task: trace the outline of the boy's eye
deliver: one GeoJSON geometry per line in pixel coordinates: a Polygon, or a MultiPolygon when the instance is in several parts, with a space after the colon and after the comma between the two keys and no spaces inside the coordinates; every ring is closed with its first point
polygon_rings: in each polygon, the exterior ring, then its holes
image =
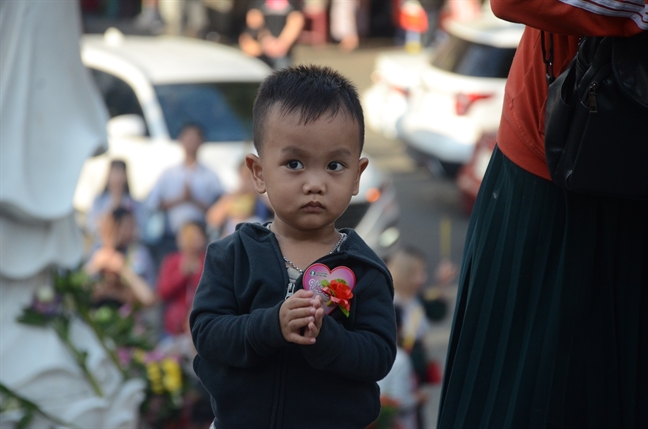
{"type": "Polygon", "coordinates": [[[328,169],[332,171],[341,171],[344,167],[344,165],[342,163],[338,162],[332,162],[328,164],[328,169]]]}
{"type": "Polygon", "coordinates": [[[286,166],[290,169],[298,169],[303,168],[303,166],[301,162],[296,160],[291,160],[286,163],[286,166]]]}

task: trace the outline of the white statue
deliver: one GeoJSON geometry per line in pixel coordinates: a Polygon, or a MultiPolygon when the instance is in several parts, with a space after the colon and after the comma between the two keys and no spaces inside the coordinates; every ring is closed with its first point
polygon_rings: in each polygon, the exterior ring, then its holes
{"type": "MultiPolygon", "coordinates": [[[[68,0],[60,2],[0,1],[0,369],[0,382],[14,392],[38,405],[42,410],[59,419],[80,428],[137,428],[139,406],[143,398],[144,383],[140,380],[125,381],[88,327],[81,322],[73,323],[70,330],[72,342],[80,349],[88,351],[87,365],[99,383],[103,396],[97,395],[66,348],[52,329],[41,329],[16,323],[16,318],[30,302],[35,291],[50,284],[52,267],[74,268],[82,256],[82,236],[75,222],[72,201],[78,176],[85,159],[98,151],[105,150],[107,113],[89,74],[82,65],[79,50],[80,24],[79,1],[68,0]]],[[[19,412],[0,413],[0,428],[12,428],[20,418],[19,412]]],[[[37,416],[29,427],[50,427],[51,423],[37,416]]]]}

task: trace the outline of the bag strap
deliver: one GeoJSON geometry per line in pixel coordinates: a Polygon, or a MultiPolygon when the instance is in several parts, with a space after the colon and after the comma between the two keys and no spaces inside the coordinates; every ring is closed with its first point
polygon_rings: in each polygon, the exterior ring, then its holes
{"type": "Polygon", "coordinates": [[[548,53],[545,44],[545,32],[541,30],[541,46],[543,58],[543,63],[545,64],[546,80],[549,86],[556,78],[553,73],[554,53],[554,48],[553,33],[548,33],[549,37],[549,48],[548,53]]]}

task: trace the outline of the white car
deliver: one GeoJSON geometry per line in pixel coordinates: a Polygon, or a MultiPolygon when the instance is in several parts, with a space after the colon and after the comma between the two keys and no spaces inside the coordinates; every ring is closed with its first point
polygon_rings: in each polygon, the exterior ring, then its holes
{"type": "Polygon", "coordinates": [[[520,24],[511,23],[495,18],[490,8],[486,8],[478,19],[468,22],[446,21],[445,26],[448,36],[436,49],[428,66],[421,71],[418,85],[411,89],[408,110],[397,123],[397,135],[407,144],[410,155],[438,175],[454,175],[471,157],[475,144],[483,133],[496,131],[500,120],[506,79],[524,27],[520,24]]]}
{"type": "MultiPolygon", "coordinates": [[[[187,38],[126,36],[112,28],[103,35],[83,35],[81,43],[82,62],[89,68],[106,103],[111,117],[107,125],[108,151],[88,159],[83,166],[74,197],[74,204],[81,220],[105,185],[109,161],[115,157],[127,162],[131,194],[138,200],[145,200],[152,187],[163,170],[182,161],[183,152],[176,139],[184,123],[196,123],[205,129],[205,142],[199,150],[199,159],[218,174],[226,190],[233,190],[237,186],[239,165],[246,153],[252,151],[252,108],[258,84],[273,71],[261,61],[246,56],[236,49],[210,42],[187,38]]],[[[349,208],[338,221],[338,227],[353,227],[379,255],[384,255],[398,239],[399,233],[397,226],[399,212],[390,178],[369,164],[361,180],[359,195],[353,198],[349,208]]]]}

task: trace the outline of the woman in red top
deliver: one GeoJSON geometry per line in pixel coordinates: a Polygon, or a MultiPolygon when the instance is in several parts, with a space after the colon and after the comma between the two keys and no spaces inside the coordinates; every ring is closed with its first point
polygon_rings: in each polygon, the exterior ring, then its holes
{"type": "Polygon", "coordinates": [[[438,428],[648,428],[648,202],[589,196],[563,191],[550,181],[544,154],[544,119],[547,88],[540,38],[542,29],[554,42],[554,75],[561,73],[574,56],[580,36],[629,36],[648,30],[648,0],[491,0],[492,9],[499,18],[527,24],[509,75],[496,148],[473,211],[467,237],[452,336],[450,342],[439,413],[438,428]]]}
{"type": "Polygon", "coordinates": [[[177,241],[179,251],[169,255],[163,260],[158,277],[158,293],[164,303],[164,329],[166,334],[175,335],[188,333],[188,316],[192,305],[194,294],[202,273],[205,255],[206,243],[206,236],[202,225],[196,222],[187,222],[179,231],[177,241]]]}

